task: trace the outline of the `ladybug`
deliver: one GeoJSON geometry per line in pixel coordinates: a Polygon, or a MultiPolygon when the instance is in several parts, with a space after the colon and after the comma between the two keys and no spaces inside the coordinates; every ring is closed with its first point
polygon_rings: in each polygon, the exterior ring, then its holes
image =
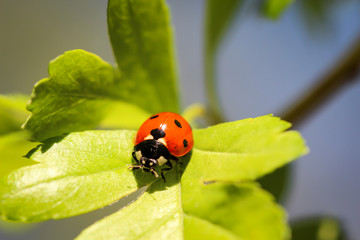
{"type": "Polygon", "coordinates": [[[163,112],[151,116],[141,125],[134,139],[134,147],[132,155],[138,165],[131,166],[130,169],[142,169],[147,172],[151,172],[155,177],[159,177],[158,173],[153,168],[164,165],[168,167],[161,170],[161,177],[165,180],[163,172],[171,170],[173,166],[170,160],[179,161],[179,157],[186,155],[192,148],[194,144],[192,130],[190,125],[183,117],[178,114],[170,112],[163,112]]]}

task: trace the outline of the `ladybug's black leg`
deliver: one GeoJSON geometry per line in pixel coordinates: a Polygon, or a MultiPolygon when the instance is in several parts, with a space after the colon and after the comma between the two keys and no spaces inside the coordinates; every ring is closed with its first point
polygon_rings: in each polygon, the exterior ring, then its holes
{"type": "Polygon", "coordinates": [[[143,168],[142,164],[141,166],[138,160],[136,157],[135,152],[134,150],[132,153],[133,160],[134,159],[135,160],[137,164],[138,164],[140,165],[134,165],[129,167],[129,169],[139,169],[143,168]]]}
{"type": "Polygon", "coordinates": [[[171,156],[171,160],[173,160],[178,164],[182,165],[182,163],[179,158],[172,155],[171,156]]]}
{"type": "Polygon", "coordinates": [[[164,175],[165,170],[166,171],[171,171],[169,170],[173,169],[173,166],[171,162],[169,161],[165,163],[168,167],[169,166],[168,168],[164,168],[161,170],[161,174],[162,178],[164,181],[165,183],[166,181],[164,175]]]}
{"type": "Polygon", "coordinates": [[[135,151],[133,151],[132,154],[133,159],[139,164],[139,162],[137,158],[136,159],[135,151]]]}
{"type": "Polygon", "coordinates": [[[172,155],[171,154],[171,159],[175,161],[177,164],[179,162],[179,158],[172,155]]]}

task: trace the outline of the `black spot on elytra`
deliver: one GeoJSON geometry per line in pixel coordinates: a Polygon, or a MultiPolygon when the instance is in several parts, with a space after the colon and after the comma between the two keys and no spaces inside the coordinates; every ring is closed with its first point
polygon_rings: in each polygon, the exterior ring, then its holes
{"type": "Polygon", "coordinates": [[[155,119],[155,118],[159,117],[159,115],[155,115],[149,118],[151,119],[155,119]]]}
{"type": "Polygon", "coordinates": [[[188,142],[185,138],[183,141],[184,148],[185,146],[185,149],[188,145],[188,142]]]}
{"type": "Polygon", "coordinates": [[[182,126],[180,122],[179,121],[175,119],[174,121],[177,126],[177,127],[182,128],[182,126]]]}
{"type": "Polygon", "coordinates": [[[153,129],[153,131],[152,129],[150,133],[154,138],[155,140],[165,137],[166,134],[165,133],[162,129],[153,129]]]}

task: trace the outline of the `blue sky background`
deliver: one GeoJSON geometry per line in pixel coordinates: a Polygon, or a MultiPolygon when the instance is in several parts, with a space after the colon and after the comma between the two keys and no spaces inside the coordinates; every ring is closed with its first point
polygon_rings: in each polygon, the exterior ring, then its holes
{"type": "MultiPolygon", "coordinates": [[[[274,22],[263,19],[253,12],[245,12],[235,19],[234,23],[221,48],[218,61],[218,88],[224,111],[229,120],[233,120],[273,113],[278,113],[304,91],[313,85],[332,65],[360,32],[360,0],[345,0],[335,4],[330,13],[329,23],[310,32],[302,18],[298,3],[294,4],[279,21],[274,22]]],[[[360,140],[360,78],[342,90],[317,112],[299,129],[305,138],[311,150],[309,155],[300,159],[294,164],[293,183],[286,206],[291,219],[317,214],[325,214],[337,216],[344,220],[345,226],[352,239],[360,239],[360,140]]],[[[92,0],[63,1],[45,0],[21,1],[0,0],[0,93],[30,93],[35,82],[47,76],[47,63],[67,50],[81,48],[94,53],[113,64],[114,60],[107,35],[106,22],[106,1],[92,0]]],[[[177,54],[183,101],[183,107],[195,102],[205,102],[205,97],[202,66],[204,1],[177,0],[169,0],[176,34],[177,54]]],[[[50,236],[54,239],[70,239],[77,235],[81,229],[92,223],[100,213],[58,221],[49,221],[23,233],[11,236],[0,229],[0,239],[46,239],[50,236]]]]}

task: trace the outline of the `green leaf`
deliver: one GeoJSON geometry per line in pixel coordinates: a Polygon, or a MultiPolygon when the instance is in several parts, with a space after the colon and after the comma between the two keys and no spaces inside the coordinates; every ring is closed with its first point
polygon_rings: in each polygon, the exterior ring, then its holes
{"type": "Polygon", "coordinates": [[[147,186],[147,190],[139,199],[128,206],[93,225],[80,235],[79,239],[112,239],[116,238],[133,239],[143,238],[148,239],[184,239],[193,239],[197,236],[212,236],[219,239],[286,239],[288,232],[285,215],[282,209],[273,202],[273,198],[254,184],[244,184],[232,183],[256,178],[305,153],[306,148],[300,136],[294,132],[282,132],[291,125],[272,116],[264,116],[253,119],[247,119],[199,130],[194,130],[195,146],[192,152],[181,159],[181,165],[175,165],[174,169],[166,174],[166,184],[161,178],[157,179],[149,173],[129,170],[132,163],[131,151],[133,147],[132,140],[136,131],[123,130],[111,131],[87,131],[70,134],[61,138],[52,138],[27,156],[39,163],[35,165],[19,169],[0,181],[0,214],[4,219],[20,221],[38,221],[68,217],[87,212],[102,207],[134,192],[142,186],[147,186]],[[196,225],[205,227],[192,236],[191,232],[196,230],[196,225]],[[215,181],[226,180],[227,183],[217,182],[210,184],[208,180],[215,181]],[[183,174],[180,182],[179,173],[183,174]]]}
{"type": "Polygon", "coordinates": [[[228,230],[210,222],[204,219],[191,215],[185,214],[184,219],[184,239],[189,240],[207,239],[208,240],[240,240],[241,238],[235,235],[235,234],[228,230]]]}
{"type": "Polygon", "coordinates": [[[192,153],[192,159],[185,174],[189,174],[206,182],[219,181],[230,181],[253,180],[270,172],[303,155],[308,151],[304,141],[299,133],[295,131],[284,131],[289,128],[291,124],[276,117],[266,116],[251,118],[217,125],[204,129],[194,131],[194,147],[192,153]]]}
{"type": "Polygon", "coordinates": [[[347,239],[344,229],[340,220],[333,217],[325,216],[318,216],[314,217],[310,217],[298,220],[297,220],[291,224],[292,230],[292,239],[295,240],[343,240],[347,239]]]}
{"type": "Polygon", "coordinates": [[[291,4],[295,2],[295,0],[265,0],[264,4],[263,5],[263,11],[264,15],[270,19],[272,19],[274,20],[279,18],[283,13],[291,4]]]}
{"type": "Polygon", "coordinates": [[[34,164],[34,162],[30,160],[23,157],[29,150],[37,145],[36,143],[33,143],[26,140],[27,134],[23,131],[17,131],[4,135],[0,136],[0,178],[21,167],[34,164]]]}
{"type": "Polygon", "coordinates": [[[259,189],[254,185],[242,185],[236,186],[228,184],[219,184],[212,186],[197,186],[201,191],[195,191],[192,185],[180,186],[175,174],[168,178],[166,184],[162,181],[155,182],[148,191],[143,194],[138,200],[125,208],[99,221],[83,231],[76,239],[188,239],[226,239],[230,240],[243,239],[285,239],[288,235],[288,229],[286,224],[284,211],[273,202],[270,195],[259,189]],[[194,190],[190,206],[184,198],[194,190]],[[200,215],[198,209],[193,210],[195,206],[201,206],[200,215]]]}
{"type": "Polygon", "coordinates": [[[118,102],[113,102],[111,105],[111,109],[104,117],[99,124],[99,128],[112,129],[118,129],[116,128],[125,129],[138,129],[143,122],[152,115],[150,113],[136,106],[136,105],[120,101],[118,102]]]}
{"type": "Polygon", "coordinates": [[[257,181],[261,186],[264,189],[273,195],[277,202],[278,202],[282,203],[285,198],[286,200],[286,198],[292,178],[292,167],[294,167],[290,165],[286,165],[282,167],[281,167],[257,180],[257,181]]]}
{"type": "Polygon", "coordinates": [[[10,95],[8,96],[0,95],[0,135],[20,130],[21,125],[26,119],[29,114],[26,110],[25,106],[28,99],[28,97],[24,95],[10,95]]]}
{"type": "Polygon", "coordinates": [[[108,19],[109,33],[119,69],[118,71],[95,55],[81,50],[76,50],[67,52],[50,63],[49,68],[49,78],[44,79],[37,83],[33,91],[31,102],[28,108],[32,113],[24,128],[30,131],[32,140],[40,141],[66,133],[83,130],[92,129],[98,126],[107,128],[112,127],[132,129],[137,127],[153,112],[169,111],[178,112],[179,107],[173,57],[172,34],[169,20],[168,11],[163,1],[123,1],[111,0],[108,7],[108,19]]]}
{"type": "Polygon", "coordinates": [[[136,178],[132,171],[127,168],[132,164],[131,154],[133,138],[135,131],[91,131],[71,134],[61,139],[52,139],[43,145],[36,151],[30,154],[30,158],[40,163],[29,167],[21,168],[0,181],[0,214],[4,219],[27,222],[42,221],[51,218],[55,219],[78,215],[107,205],[137,190],[139,186],[147,185],[155,178],[149,173],[136,178]]]}
{"type": "Polygon", "coordinates": [[[206,86],[208,101],[214,124],[215,123],[223,122],[223,116],[220,102],[217,91],[216,80],[216,62],[217,52],[219,48],[220,43],[230,25],[232,19],[240,8],[244,1],[242,0],[227,0],[223,1],[213,0],[208,0],[206,3],[205,39],[205,76],[206,86]]]}
{"type": "Polygon", "coordinates": [[[127,207],[101,220],[82,232],[76,239],[126,239],[130,240],[135,239],[150,239],[163,240],[173,239],[171,240],[183,239],[183,215],[181,203],[181,190],[177,173],[172,175],[167,178],[166,184],[161,180],[156,181],[138,200],[127,207]]]}
{"type": "Polygon", "coordinates": [[[192,181],[183,177],[181,182],[182,184],[182,203],[184,211],[187,215],[191,215],[213,224],[222,229],[221,232],[226,233],[230,233],[226,239],[232,239],[236,236],[242,239],[252,239],[256,240],[267,239],[288,239],[289,233],[289,229],[286,222],[286,215],[283,209],[274,203],[272,196],[259,188],[254,184],[230,184],[218,183],[206,185],[197,184],[192,181]]]}
{"type": "Polygon", "coordinates": [[[129,95],[128,90],[122,88],[122,81],[118,72],[114,70],[112,66],[105,62],[95,55],[82,50],[74,50],[65,53],[50,63],[49,68],[49,78],[43,79],[35,85],[30,103],[27,109],[33,113],[23,127],[31,133],[31,140],[40,141],[69,132],[90,129],[95,127],[105,118],[105,127],[114,125],[112,120],[114,115],[118,117],[118,126],[133,128],[146,114],[137,107],[122,101],[129,95]],[[137,113],[141,112],[141,116],[134,115],[128,118],[121,114],[127,114],[132,111],[137,113]],[[133,117],[138,118],[129,125],[128,124],[129,120],[133,117]]]}
{"type": "Polygon", "coordinates": [[[221,227],[244,239],[289,239],[289,229],[286,223],[286,215],[282,208],[275,204],[272,196],[252,184],[233,184],[217,182],[221,181],[226,182],[251,180],[266,174],[296,158],[306,153],[307,149],[304,142],[299,134],[293,131],[284,132],[291,125],[275,117],[263,116],[253,119],[246,119],[234,122],[221,124],[204,129],[194,131],[194,139],[195,143],[191,158],[181,179],[182,191],[182,202],[185,213],[197,216],[221,227]]]}
{"type": "Polygon", "coordinates": [[[172,38],[172,30],[169,18],[168,8],[163,0],[154,0],[150,1],[138,0],[109,0],[107,17],[108,21],[108,30],[114,54],[117,61],[118,67],[124,78],[122,86],[130,91],[129,101],[135,103],[152,113],[166,111],[179,112],[179,107],[176,77],[175,76],[174,55],[174,48],[172,38]]]}

